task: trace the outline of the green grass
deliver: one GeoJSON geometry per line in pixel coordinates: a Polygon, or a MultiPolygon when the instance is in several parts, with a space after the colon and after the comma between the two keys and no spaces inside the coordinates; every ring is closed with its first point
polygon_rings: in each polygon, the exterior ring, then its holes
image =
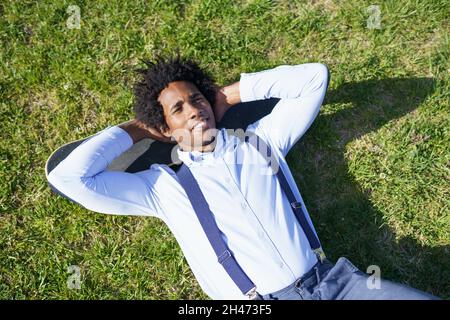
{"type": "Polygon", "coordinates": [[[179,47],[185,56],[197,59],[223,86],[239,79],[239,73],[257,71],[283,64],[322,62],[329,66],[332,78],[325,103],[317,120],[287,158],[328,255],[334,261],[341,255],[349,258],[364,272],[369,265],[380,265],[382,276],[450,299],[450,200],[449,45],[449,13],[447,0],[376,2],[319,0],[312,5],[305,1],[210,1],[35,1],[25,0],[0,2],[0,124],[0,299],[193,299],[206,298],[193,276],[175,240],[163,223],[153,218],[109,216],[91,212],[50,193],[43,169],[48,155],[61,144],[90,135],[110,125],[132,118],[132,85],[140,58],[173,52],[179,47]],[[367,6],[378,3],[381,10],[381,29],[367,29],[367,6]],[[78,5],[81,10],[81,29],[67,29],[68,5],[78,5]],[[81,290],[67,289],[70,264],[81,267],[81,290]]]}

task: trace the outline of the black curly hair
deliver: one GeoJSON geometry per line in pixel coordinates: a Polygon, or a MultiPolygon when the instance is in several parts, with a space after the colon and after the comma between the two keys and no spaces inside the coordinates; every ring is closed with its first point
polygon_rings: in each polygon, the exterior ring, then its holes
{"type": "Polygon", "coordinates": [[[163,108],[158,99],[161,91],[167,87],[170,82],[177,81],[188,81],[194,84],[212,106],[215,104],[216,92],[218,88],[212,76],[205,71],[201,69],[197,63],[189,59],[182,58],[179,52],[174,56],[165,59],[160,55],[156,55],[156,61],[142,60],[148,68],[135,70],[143,76],[134,86],[134,95],[135,93],[134,107],[135,117],[147,126],[162,130],[169,129],[164,118],[163,108]]]}

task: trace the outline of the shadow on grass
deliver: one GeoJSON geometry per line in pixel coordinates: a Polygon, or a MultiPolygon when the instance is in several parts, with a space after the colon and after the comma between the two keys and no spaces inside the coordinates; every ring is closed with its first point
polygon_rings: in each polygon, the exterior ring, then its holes
{"type": "Polygon", "coordinates": [[[362,191],[360,186],[349,173],[348,164],[344,156],[346,144],[378,129],[389,121],[399,118],[413,111],[434,91],[435,81],[430,78],[392,79],[372,80],[355,83],[346,83],[327,93],[325,104],[351,103],[350,107],[333,113],[318,117],[311,130],[292,150],[296,157],[295,162],[302,164],[294,175],[306,202],[314,203],[310,212],[329,256],[334,260],[341,256],[348,256],[364,272],[369,265],[379,265],[382,278],[401,282],[447,299],[450,294],[450,246],[423,246],[413,238],[405,237],[396,240],[395,231],[383,224],[382,214],[372,205],[367,192],[362,191]],[[322,132],[326,132],[324,139],[320,139],[322,132]],[[305,164],[312,165],[315,170],[310,168],[305,164]]]}
{"type": "MultiPolygon", "coordinates": [[[[318,117],[311,128],[289,153],[287,157],[288,162],[319,234],[324,248],[329,258],[335,262],[339,256],[346,256],[364,272],[369,265],[376,265],[380,267],[382,278],[400,282],[445,298],[450,297],[450,267],[449,246],[424,247],[413,238],[402,238],[396,240],[395,231],[384,225],[382,213],[373,207],[366,192],[362,191],[358,183],[348,173],[348,164],[344,156],[346,144],[368,133],[375,131],[388,122],[401,117],[413,111],[434,91],[435,83],[431,78],[395,78],[347,83],[328,91],[324,104],[352,104],[345,108],[318,117]]],[[[229,110],[217,127],[234,128],[242,128],[268,114],[280,99],[273,99],[242,103],[229,110]]],[[[148,166],[148,162],[170,163],[170,149],[174,146],[157,142],[136,162],[148,166]]],[[[145,167],[129,167],[127,171],[134,172],[146,169],[145,167]]]]}

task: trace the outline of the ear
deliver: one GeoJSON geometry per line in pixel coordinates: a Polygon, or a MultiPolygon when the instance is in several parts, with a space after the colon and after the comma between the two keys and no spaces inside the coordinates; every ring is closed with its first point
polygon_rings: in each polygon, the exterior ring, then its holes
{"type": "Polygon", "coordinates": [[[161,134],[168,138],[171,138],[171,130],[168,128],[162,128],[159,130],[161,133],[161,134]]]}

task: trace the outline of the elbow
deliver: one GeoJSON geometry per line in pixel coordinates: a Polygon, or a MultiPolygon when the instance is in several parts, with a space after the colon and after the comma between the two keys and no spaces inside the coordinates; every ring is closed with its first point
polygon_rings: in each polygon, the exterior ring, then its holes
{"type": "Polygon", "coordinates": [[[73,177],[68,177],[70,176],[61,173],[58,169],[58,167],[56,167],[48,174],[47,179],[49,185],[53,188],[61,189],[65,185],[72,180],[73,180],[73,177]]]}
{"type": "Polygon", "coordinates": [[[308,93],[314,95],[319,95],[324,97],[327,90],[330,78],[330,73],[328,68],[326,64],[320,63],[311,63],[311,75],[312,77],[307,90],[308,93]]]}
{"type": "Polygon", "coordinates": [[[64,176],[59,175],[55,169],[48,174],[47,178],[47,182],[50,188],[54,193],[59,195],[75,203],[80,204],[79,202],[74,199],[72,194],[75,189],[79,186],[81,182],[80,178],[64,176]]]}
{"type": "Polygon", "coordinates": [[[322,63],[317,63],[317,69],[318,75],[321,80],[321,82],[325,89],[325,92],[328,88],[328,87],[330,80],[330,73],[329,69],[327,65],[322,63]]]}
{"type": "Polygon", "coordinates": [[[64,187],[68,180],[58,174],[55,169],[48,174],[47,178],[47,182],[51,190],[57,194],[63,195],[63,196],[67,198],[68,197],[64,195],[64,190],[63,192],[64,187]]]}
{"type": "Polygon", "coordinates": [[[47,176],[47,182],[52,190],[55,192],[57,192],[57,187],[55,186],[59,185],[59,178],[57,174],[56,175],[55,170],[52,170],[47,176]]]}

